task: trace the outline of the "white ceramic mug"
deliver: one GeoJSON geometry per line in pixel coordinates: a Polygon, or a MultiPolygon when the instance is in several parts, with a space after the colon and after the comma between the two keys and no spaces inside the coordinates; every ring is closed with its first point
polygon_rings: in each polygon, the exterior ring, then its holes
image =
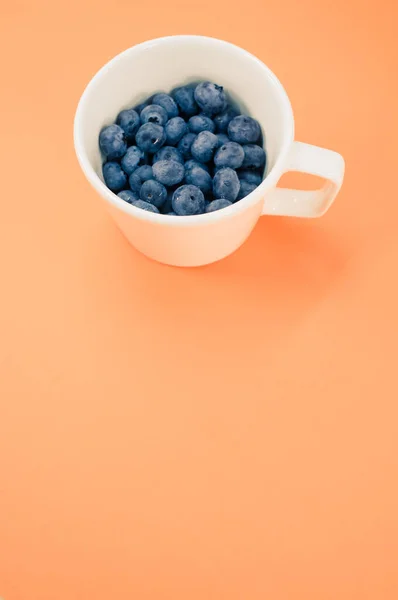
{"type": "Polygon", "coordinates": [[[323,215],[331,205],[342,184],[344,172],[344,161],[342,156],[332,151],[294,141],[294,120],[291,105],[284,89],[274,74],[258,59],[246,51],[227,42],[200,36],[173,36],[153,40],[132,47],[114,58],[95,75],[83,93],[76,112],[74,127],[75,150],[82,169],[89,181],[106,203],[116,223],[134,247],[152,259],[175,266],[198,266],[214,262],[232,253],[244,242],[261,215],[278,215],[300,217],[317,217],[323,215]],[[115,121],[117,114],[123,109],[131,107],[158,91],[169,91],[178,86],[200,80],[209,80],[223,86],[244,112],[257,119],[262,127],[267,155],[267,174],[261,185],[245,198],[222,210],[195,216],[175,217],[147,212],[126,203],[110,191],[103,182],[98,137],[100,130],[115,121]],[[298,171],[313,174],[327,179],[324,187],[316,191],[287,190],[276,187],[281,175],[288,171],[298,171]]]}

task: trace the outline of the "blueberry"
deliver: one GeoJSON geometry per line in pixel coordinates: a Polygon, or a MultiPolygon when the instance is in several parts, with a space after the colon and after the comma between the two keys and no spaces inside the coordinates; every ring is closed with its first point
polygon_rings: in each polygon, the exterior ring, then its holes
{"type": "Polygon", "coordinates": [[[239,115],[233,118],[228,125],[228,135],[231,141],[243,144],[255,143],[260,138],[261,132],[259,123],[254,119],[248,116],[239,115]]]}
{"type": "Polygon", "coordinates": [[[211,116],[221,113],[224,109],[226,104],[226,95],[222,87],[210,82],[202,82],[196,86],[194,96],[197,103],[204,113],[211,116]]]}
{"type": "Polygon", "coordinates": [[[226,133],[230,121],[235,117],[239,115],[239,112],[229,105],[223,112],[214,117],[214,122],[216,127],[216,131],[220,133],[226,133]]]}
{"type": "Polygon", "coordinates": [[[205,207],[205,200],[202,191],[197,187],[193,185],[183,185],[175,190],[172,200],[172,205],[174,212],[178,215],[192,215],[203,214],[205,207]]]}
{"type": "Polygon", "coordinates": [[[229,168],[221,168],[215,175],[213,181],[213,193],[216,198],[221,199],[226,199],[232,202],[236,200],[239,193],[240,186],[240,182],[236,173],[233,169],[229,168]]]}
{"type": "Polygon", "coordinates": [[[130,146],[127,150],[126,154],[123,157],[121,161],[121,165],[126,174],[129,175],[135,170],[143,159],[144,158],[144,154],[142,150],[136,146],[130,146]]]}
{"type": "Polygon", "coordinates": [[[151,104],[151,98],[149,98],[147,99],[138,105],[134,107],[134,110],[140,115],[143,109],[150,104],[151,104]]]}
{"type": "Polygon", "coordinates": [[[129,190],[123,190],[117,194],[120,198],[130,204],[134,202],[139,201],[139,196],[135,193],[129,190]]]}
{"type": "Polygon", "coordinates": [[[214,162],[216,167],[229,167],[235,169],[241,167],[245,156],[243,147],[235,142],[228,142],[219,148],[216,153],[214,158],[214,162]]]}
{"type": "Polygon", "coordinates": [[[250,194],[253,190],[257,188],[257,184],[251,183],[247,181],[241,180],[240,182],[240,186],[239,193],[237,199],[239,200],[245,197],[250,194]]]}
{"type": "Polygon", "coordinates": [[[173,160],[178,162],[184,165],[184,160],[182,155],[180,151],[176,148],[171,146],[164,146],[155,154],[153,160],[153,164],[159,161],[168,160],[168,161],[173,160]]]}
{"type": "Polygon", "coordinates": [[[185,172],[184,167],[181,163],[173,160],[161,160],[153,164],[153,173],[156,180],[164,185],[168,186],[172,186],[178,184],[183,180],[185,172]]]}
{"type": "Polygon", "coordinates": [[[185,170],[186,172],[191,169],[195,167],[199,167],[207,171],[208,172],[210,172],[208,165],[205,164],[197,161],[193,159],[189,159],[191,160],[186,161],[184,167],[185,165],[185,170]]]}
{"type": "Polygon", "coordinates": [[[127,145],[124,132],[122,128],[118,125],[114,124],[102,129],[99,136],[99,144],[101,150],[108,160],[120,159],[125,153],[127,149],[127,145]]]}
{"type": "Polygon", "coordinates": [[[143,109],[140,115],[141,122],[142,124],[149,123],[153,123],[162,126],[164,126],[168,120],[168,116],[166,110],[162,106],[156,105],[149,105],[143,109]]]}
{"type": "Polygon", "coordinates": [[[191,148],[191,153],[194,159],[198,160],[200,162],[208,162],[212,159],[218,144],[218,139],[215,134],[208,131],[203,131],[198,134],[196,138],[193,142],[191,148]]]}
{"type": "Polygon", "coordinates": [[[188,126],[186,122],[180,117],[174,117],[167,122],[165,126],[166,140],[168,144],[173,145],[177,144],[181,139],[188,131],[188,126]]]}
{"type": "Polygon", "coordinates": [[[164,145],[166,138],[165,132],[163,127],[154,123],[146,123],[140,127],[136,135],[136,142],[137,146],[145,152],[154,153],[158,150],[164,145]]]}
{"type": "Polygon", "coordinates": [[[127,182],[127,178],[119,163],[115,162],[106,162],[103,166],[103,175],[105,183],[109,189],[110,189],[114,192],[119,192],[125,187],[127,182]]]}
{"type": "Polygon", "coordinates": [[[166,188],[162,184],[157,181],[153,180],[148,180],[143,183],[140,192],[140,197],[142,201],[148,202],[154,205],[158,208],[164,203],[167,197],[167,192],[166,188]]]}
{"type": "Polygon", "coordinates": [[[169,119],[173,118],[178,116],[179,112],[178,106],[172,97],[168,94],[163,93],[159,93],[154,96],[152,100],[152,104],[161,106],[165,110],[167,114],[169,119]]]}
{"type": "Polygon", "coordinates": [[[202,131],[209,131],[213,133],[215,129],[215,125],[211,118],[210,118],[205,115],[196,115],[189,118],[188,124],[190,131],[196,134],[200,133],[202,131]]]}
{"type": "Polygon", "coordinates": [[[187,159],[191,158],[191,147],[193,142],[196,138],[196,135],[190,132],[186,134],[182,137],[182,138],[178,144],[178,149],[181,153],[184,158],[187,159]]]}
{"type": "Polygon", "coordinates": [[[166,213],[167,215],[172,216],[177,216],[177,214],[173,211],[169,211],[171,212],[166,213]]]}
{"type": "Polygon", "coordinates": [[[198,113],[199,109],[194,97],[195,89],[191,86],[183,86],[175,89],[172,93],[174,99],[184,116],[190,117],[198,113]]]}
{"type": "Polygon", "coordinates": [[[142,184],[146,181],[154,178],[153,174],[152,167],[148,165],[144,165],[139,167],[130,175],[129,179],[129,183],[131,190],[139,194],[142,184]]]}
{"type": "Polygon", "coordinates": [[[139,200],[138,200],[134,202],[133,201],[132,205],[149,212],[158,213],[159,213],[159,211],[157,207],[152,204],[145,201],[139,200]]]}
{"type": "Polygon", "coordinates": [[[212,212],[232,205],[232,202],[229,201],[224,199],[217,199],[213,201],[208,203],[205,210],[206,213],[212,212]]]}
{"type": "Polygon", "coordinates": [[[209,173],[205,169],[200,166],[195,166],[187,170],[186,169],[185,179],[185,183],[193,185],[201,189],[201,191],[205,194],[209,193],[212,189],[212,179],[209,173]]]}
{"type": "Polygon", "coordinates": [[[261,181],[262,181],[262,177],[259,173],[249,170],[242,170],[238,172],[238,176],[241,182],[242,181],[246,181],[249,183],[255,184],[256,186],[260,185],[261,181]]]}
{"type": "Polygon", "coordinates": [[[218,147],[220,147],[225,144],[229,142],[230,142],[230,140],[226,134],[221,133],[217,133],[218,143],[218,147]]]}
{"type": "Polygon", "coordinates": [[[265,153],[263,148],[258,145],[252,144],[247,144],[243,146],[244,154],[244,158],[243,162],[242,167],[248,169],[258,169],[264,167],[266,158],[265,153]]]}
{"type": "Polygon", "coordinates": [[[138,113],[133,109],[128,109],[120,112],[117,118],[117,123],[123,130],[125,134],[125,137],[128,142],[133,142],[136,133],[140,125],[140,118],[138,113]]]}

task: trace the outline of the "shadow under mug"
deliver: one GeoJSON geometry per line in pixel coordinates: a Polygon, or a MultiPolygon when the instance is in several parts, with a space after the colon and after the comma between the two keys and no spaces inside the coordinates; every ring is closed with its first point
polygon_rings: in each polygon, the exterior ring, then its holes
{"type": "Polygon", "coordinates": [[[87,86],[79,102],[74,123],[75,150],[82,169],[88,180],[105,202],[116,223],[133,246],[152,259],[175,266],[199,266],[217,261],[232,253],[246,240],[261,215],[278,215],[300,217],[320,217],[326,212],[334,200],[341,186],[344,174],[344,161],[341,155],[333,151],[294,141],[294,118],[290,102],[282,85],[270,69],[257,58],[241,48],[221,40],[199,36],[172,36],[153,40],[134,46],[118,55],[100,69],[87,86]],[[103,127],[112,123],[121,110],[136,105],[152,94],[162,91],[168,92],[178,86],[200,80],[209,80],[223,86],[242,111],[256,118],[261,125],[267,153],[267,175],[261,184],[249,195],[227,208],[203,215],[174,217],[144,211],[125,202],[107,188],[102,178],[102,161],[97,138],[103,127]],[[277,188],[278,179],[287,171],[299,171],[319,176],[326,180],[323,188],[314,191],[292,190],[277,188]]]}

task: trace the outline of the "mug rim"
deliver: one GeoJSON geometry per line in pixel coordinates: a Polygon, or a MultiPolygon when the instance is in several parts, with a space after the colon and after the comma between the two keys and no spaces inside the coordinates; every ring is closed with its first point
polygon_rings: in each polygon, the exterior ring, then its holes
{"type": "Polygon", "coordinates": [[[248,51],[230,42],[207,36],[193,35],[173,35],[148,40],[130,47],[114,56],[97,71],[86,86],[79,100],[74,119],[74,146],[78,161],[82,170],[92,187],[108,202],[119,210],[144,221],[150,221],[161,225],[184,226],[212,223],[239,214],[258,202],[260,196],[264,196],[265,192],[276,184],[283,172],[283,166],[294,138],[294,119],[292,107],[288,96],[281,82],[269,67],[257,57],[248,51]],[[245,55],[247,59],[256,62],[271,80],[277,89],[282,103],[284,117],[288,119],[287,132],[280,151],[273,167],[259,186],[244,198],[221,210],[195,215],[179,216],[175,219],[170,216],[143,210],[124,201],[111,191],[100,178],[94,169],[88,157],[84,146],[82,133],[83,129],[83,114],[90,95],[100,81],[123,57],[144,51],[147,48],[156,44],[177,43],[183,43],[192,39],[204,43],[211,42],[221,46],[228,47],[245,55]]]}

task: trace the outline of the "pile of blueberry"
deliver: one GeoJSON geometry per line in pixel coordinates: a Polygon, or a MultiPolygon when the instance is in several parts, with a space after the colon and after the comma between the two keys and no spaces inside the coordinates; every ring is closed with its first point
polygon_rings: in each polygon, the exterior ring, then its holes
{"type": "Polygon", "coordinates": [[[242,115],[228,101],[223,88],[210,82],[180,87],[169,94],[159,93],[133,109],[122,110],[118,116],[115,124],[105,127],[99,134],[99,146],[107,161],[102,165],[105,184],[123,200],[144,210],[171,215],[196,215],[224,208],[245,197],[261,183],[266,163],[266,155],[262,145],[261,129],[257,121],[249,116],[242,115]]]}

